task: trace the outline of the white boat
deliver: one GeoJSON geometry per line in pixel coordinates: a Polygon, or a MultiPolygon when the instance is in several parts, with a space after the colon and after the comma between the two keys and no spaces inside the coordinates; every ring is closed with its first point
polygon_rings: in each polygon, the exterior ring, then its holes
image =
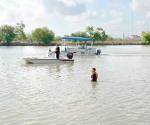
{"type": "Polygon", "coordinates": [[[75,53],[79,55],[100,55],[101,53],[101,49],[99,48],[93,47],[93,43],[94,39],[90,38],[78,37],[63,37],[63,41],[64,49],[62,52],[67,53],[75,53]],[[76,46],[74,47],[66,46],[65,44],[66,42],[64,41],[70,41],[68,40],[75,41],[76,41],[76,46]],[[90,46],[89,47],[86,43],[86,41],[92,41],[90,46]],[[85,44],[80,45],[79,41],[80,42],[81,41],[85,41],[85,44]]]}
{"type": "Polygon", "coordinates": [[[25,63],[34,64],[50,64],[63,63],[73,63],[74,61],[74,59],[69,59],[65,58],[59,59],[49,58],[45,57],[47,58],[35,58],[31,57],[33,58],[25,58],[23,59],[27,62],[25,63]]]}
{"type": "Polygon", "coordinates": [[[95,48],[91,46],[78,46],[74,47],[66,47],[66,53],[74,53],[78,55],[100,55],[101,51],[100,49],[95,48]]]}

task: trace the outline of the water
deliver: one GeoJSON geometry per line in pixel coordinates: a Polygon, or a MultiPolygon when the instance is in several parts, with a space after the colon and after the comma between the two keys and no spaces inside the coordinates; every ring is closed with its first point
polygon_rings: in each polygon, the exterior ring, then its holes
{"type": "Polygon", "coordinates": [[[48,48],[46,47],[0,47],[0,120],[0,125],[149,125],[150,123],[150,81],[150,46],[106,46],[102,47],[102,56],[76,56],[74,64],[50,65],[28,65],[24,63],[23,57],[47,56],[48,48]],[[97,83],[90,82],[91,67],[96,67],[99,75],[99,79],[97,83]]]}

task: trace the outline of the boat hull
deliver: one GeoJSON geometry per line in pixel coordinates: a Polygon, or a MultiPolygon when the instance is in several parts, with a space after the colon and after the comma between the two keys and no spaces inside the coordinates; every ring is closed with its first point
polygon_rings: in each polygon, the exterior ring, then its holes
{"type": "Polygon", "coordinates": [[[73,63],[74,61],[74,59],[58,59],[60,60],[56,59],[44,58],[24,58],[26,62],[26,63],[31,64],[49,64],[62,63],[73,63]]]}

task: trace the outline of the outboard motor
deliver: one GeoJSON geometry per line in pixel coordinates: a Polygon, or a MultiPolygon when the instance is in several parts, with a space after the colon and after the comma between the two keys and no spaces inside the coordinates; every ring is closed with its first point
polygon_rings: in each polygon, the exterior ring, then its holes
{"type": "Polygon", "coordinates": [[[67,53],[67,57],[68,59],[72,59],[73,57],[73,53],[67,53]]]}
{"type": "Polygon", "coordinates": [[[99,49],[96,50],[96,55],[100,55],[101,54],[101,50],[99,49]]]}

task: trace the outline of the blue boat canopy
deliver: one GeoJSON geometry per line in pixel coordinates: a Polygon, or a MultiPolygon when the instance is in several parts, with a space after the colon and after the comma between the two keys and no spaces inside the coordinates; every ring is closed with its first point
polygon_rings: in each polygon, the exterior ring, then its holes
{"type": "Polygon", "coordinates": [[[66,40],[79,41],[93,41],[96,40],[92,38],[80,37],[64,37],[61,39],[66,40]]]}

